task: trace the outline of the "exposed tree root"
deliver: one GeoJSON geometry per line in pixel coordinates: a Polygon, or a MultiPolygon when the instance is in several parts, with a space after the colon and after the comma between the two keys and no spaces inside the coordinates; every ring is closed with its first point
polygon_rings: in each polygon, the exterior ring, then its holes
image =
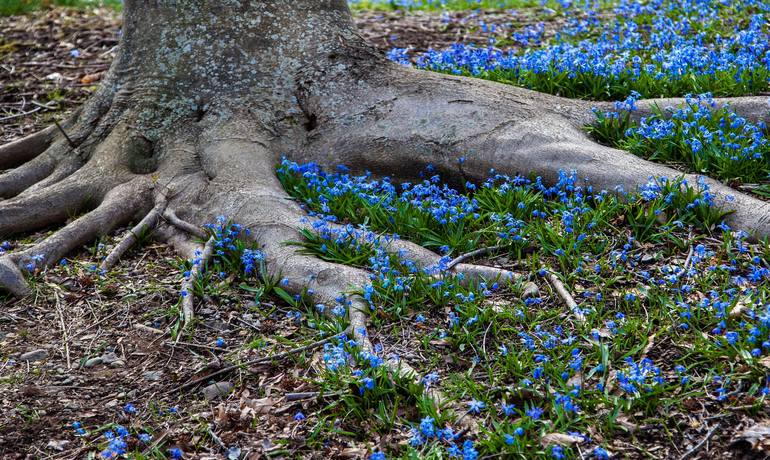
{"type": "Polygon", "coordinates": [[[71,155],[60,162],[48,176],[32,185],[28,188],[18,194],[18,196],[28,196],[38,192],[42,189],[49,187],[66,179],[79,170],[84,164],[82,159],[77,155],[71,155]]]}
{"type": "Polygon", "coordinates": [[[120,259],[141,237],[154,229],[157,225],[168,203],[165,193],[160,193],[156,198],[156,203],[154,208],[135,226],[129,230],[103,261],[99,269],[103,272],[111,270],[120,259]]]}
{"type": "Polygon", "coordinates": [[[212,257],[215,243],[215,238],[211,236],[201,250],[197,251],[194,258],[191,260],[192,266],[188,274],[182,282],[181,288],[182,328],[185,328],[192,324],[194,316],[194,295],[193,290],[195,281],[202,275],[206,265],[212,257]]]}
{"type": "Polygon", "coordinates": [[[54,124],[47,128],[15,141],[0,147],[0,170],[14,168],[28,162],[46,150],[51,144],[53,139],[58,131],[58,129],[54,124]]]}
{"type": "Polygon", "coordinates": [[[99,178],[91,177],[85,177],[59,183],[30,196],[18,197],[0,202],[0,235],[10,235],[39,229],[49,225],[62,223],[68,218],[79,213],[85,209],[89,203],[101,201],[103,194],[108,190],[102,190],[104,181],[99,178]]]}
{"type": "Polygon", "coordinates": [[[546,277],[549,282],[579,323],[585,323],[586,319],[584,314],[580,310],[579,306],[569,291],[555,274],[549,270],[546,273],[546,277]]]}
{"type": "Polygon", "coordinates": [[[462,255],[446,263],[442,262],[443,258],[431,250],[410,241],[396,238],[391,235],[378,235],[338,224],[326,223],[321,229],[306,225],[302,228],[318,233],[323,237],[324,228],[328,227],[348,237],[355,239],[361,244],[370,244],[376,239],[380,248],[391,254],[412,262],[422,269],[429,270],[437,279],[447,273],[460,274],[460,284],[467,285],[471,282],[493,281],[512,281],[523,282],[522,293],[523,298],[533,297],[539,295],[539,289],[536,284],[523,279],[522,275],[508,270],[482,265],[460,263],[473,256],[483,254],[495,248],[486,248],[462,255]]]}
{"type": "Polygon", "coordinates": [[[174,210],[170,209],[166,209],[162,215],[163,219],[176,228],[204,240],[206,233],[200,228],[194,225],[179,218],[176,214],[174,210]]]}
{"type": "Polygon", "coordinates": [[[53,171],[56,165],[56,161],[48,154],[43,154],[20,166],[15,169],[6,172],[0,175],[0,198],[9,198],[15,196],[49,176],[53,171]]]}
{"type": "Polygon", "coordinates": [[[150,194],[150,185],[143,177],[118,186],[108,193],[103,201],[97,208],[72,222],[43,240],[26,249],[0,257],[0,284],[15,295],[22,296],[27,293],[28,288],[22,271],[33,272],[56,263],[64,256],[75,248],[91,241],[100,235],[108,233],[117,227],[129,221],[145,207],[150,194]]]}

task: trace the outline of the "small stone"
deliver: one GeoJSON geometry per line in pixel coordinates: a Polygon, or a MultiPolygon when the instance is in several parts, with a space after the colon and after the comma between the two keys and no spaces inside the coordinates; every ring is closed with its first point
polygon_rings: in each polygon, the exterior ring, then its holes
{"type": "Polygon", "coordinates": [[[46,446],[46,448],[58,451],[64,451],[70,443],[70,441],[66,440],[50,440],[46,446]]]}
{"type": "Polygon", "coordinates": [[[125,362],[123,360],[119,359],[116,360],[111,362],[110,365],[112,367],[116,368],[125,366],[125,362]]]}
{"type": "Polygon", "coordinates": [[[210,385],[202,389],[201,392],[207,400],[211,401],[217,399],[226,397],[233,389],[233,383],[226,381],[222,382],[218,382],[210,385]]]}
{"type": "Polygon", "coordinates": [[[95,357],[89,359],[85,362],[84,367],[90,368],[103,363],[102,357],[95,357]]]}
{"type": "Polygon", "coordinates": [[[647,253],[646,253],[642,255],[641,262],[647,264],[655,261],[655,256],[651,254],[647,253]]]}
{"type": "Polygon", "coordinates": [[[108,352],[110,353],[106,353],[101,356],[102,363],[107,364],[111,364],[119,360],[118,356],[113,352],[108,352]]]}
{"type": "Polygon", "coordinates": [[[162,376],[162,372],[160,371],[148,371],[143,373],[143,377],[147,380],[152,381],[157,381],[161,380],[162,376]]]}
{"type": "Polygon", "coordinates": [[[48,354],[46,350],[42,349],[37,349],[23,354],[20,356],[21,360],[26,361],[40,361],[47,358],[48,354]]]}

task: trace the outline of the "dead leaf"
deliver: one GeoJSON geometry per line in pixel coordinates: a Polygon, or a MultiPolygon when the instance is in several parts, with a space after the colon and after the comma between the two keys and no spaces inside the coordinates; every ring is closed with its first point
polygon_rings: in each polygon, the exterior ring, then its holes
{"type": "Polygon", "coordinates": [[[507,302],[499,300],[489,300],[483,303],[485,306],[490,308],[494,313],[500,313],[505,312],[506,308],[510,309],[510,302],[507,302]]]}
{"type": "Polygon", "coordinates": [[[569,388],[582,386],[583,381],[583,377],[584,377],[582,372],[577,372],[577,373],[570,377],[567,382],[567,387],[569,388]]]}
{"type": "Polygon", "coordinates": [[[98,73],[88,74],[84,76],[80,79],[81,84],[91,84],[97,82],[101,80],[104,74],[104,72],[96,72],[98,73]]]}
{"type": "Polygon", "coordinates": [[[353,459],[366,458],[367,449],[362,448],[358,448],[352,447],[354,448],[345,448],[338,454],[340,458],[353,459]]]}
{"type": "Polygon", "coordinates": [[[648,337],[648,343],[644,349],[642,355],[644,357],[646,357],[653,347],[654,347],[655,343],[656,334],[653,334],[648,337]]]}
{"type": "Polygon", "coordinates": [[[430,341],[430,344],[437,347],[446,347],[450,346],[450,342],[448,340],[444,339],[436,339],[430,341]]]}
{"type": "Polygon", "coordinates": [[[216,411],[216,423],[221,426],[225,425],[228,421],[228,416],[227,411],[224,405],[224,404],[221,403],[217,406],[216,411]]]}
{"type": "Polygon", "coordinates": [[[240,404],[240,408],[241,412],[240,416],[241,420],[245,420],[253,418],[257,415],[262,415],[271,413],[276,405],[277,401],[269,397],[257,399],[241,399],[240,404]]]}
{"type": "Polygon", "coordinates": [[[749,309],[753,302],[750,297],[746,296],[741,296],[736,303],[734,307],[730,310],[729,315],[731,317],[736,317],[740,316],[749,309]]]}
{"type": "Polygon", "coordinates": [[[569,446],[583,442],[583,437],[574,436],[566,434],[560,433],[550,433],[543,436],[540,441],[543,446],[547,447],[552,445],[569,446]]]}

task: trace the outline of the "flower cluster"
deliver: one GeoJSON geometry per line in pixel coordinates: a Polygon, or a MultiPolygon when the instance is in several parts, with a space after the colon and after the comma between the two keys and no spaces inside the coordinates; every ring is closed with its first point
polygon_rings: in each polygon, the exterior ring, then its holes
{"type": "MultiPolygon", "coordinates": [[[[770,354],[770,307],[753,294],[770,281],[765,259],[747,240],[748,234],[731,231],[708,186],[702,179],[691,185],[683,179],[652,178],[635,192],[613,194],[596,189],[573,173],[561,172],[556,183],[547,186],[540,178],[511,177],[495,173],[486,181],[458,193],[431,179],[420,185],[426,194],[415,193],[412,185],[399,188],[386,179],[376,180],[367,175],[351,176],[345,168],[329,175],[316,167],[284,162],[278,171],[281,181],[317,218],[306,235],[305,250],[324,258],[370,268],[372,282],[360,292],[378,318],[412,318],[417,330],[425,330],[465,352],[466,359],[475,365],[483,361],[504,376],[509,392],[533,392],[541,399],[518,407],[507,399],[475,390],[466,393],[467,416],[496,418],[496,447],[489,441],[446,440],[433,415],[423,413],[410,433],[412,447],[446,449],[451,456],[473,458],[477,452],[504,447],[522,453],[529,438],[543,424],[558,421],[592,450],[595,458],[607,458],[610,454],[581,433],[587,429],[579,423],[600,404],[622,404],[631,408],[642,408],[676,388],[693,385],[700,375],[692,364],[657,362],[639,355],[640,321],[655,311],[659,322],[672,318],[682,331],[707,331],[711,338],[702,353],[759,358],[770,354]],[[380,236],[397,228],[404,234],[425,238],[425,222],[437,222],[432,204],[469,203],[474,209],[445,224],[463,226],[460,235],[477,247],[506,244],[508,257],[524,259],[523,245],[537,245],[538,259],[528,259],[533,266],[544,260],[581,286],[577,309],[592,325],[582,332],[567,324],[542,325],[536,313],[549,306],[548,298],[534,297],[500,307],[490,304],[500,290],[513,288],[504,281],[469,284],[445,269],[450,256],[439,256],[435,264],[419,266],[407,254],[387,250],[397,239],[380,236]],[[721,231],[725,248],[694,244],[686,262],[683,258],[652,263],[643,249],[650,243],[682,244],[689,232],[721,231]],[[607,288],[614,279],[625,279],[630,286],[607,288]],[[490,330],[502,327],[507,331],[492,341],[490,330]],[[618,239],[617,225],[623,225],[630,233],[618,239]],[[692,292],[709,293],[694,305],[692,292]],[[488,338],[483,356],[476,348],[488,338]],[[741,309],[741,318],[730,316],[732,309],[741,309]],[[612,358],[622,352],[627,359],[612,358]],[[638,344],[628,352],[627,344],[638,344]]],[[[380,379],[365,366],[351,372],[357,395],[371,402],[384,395],[380,379]]],[[[365,358],[342,342],[325,345],[324,360],[331,371],[352,367],[352,357],[365,358]]],[[[449,254],[457,250],[450,233],[437,230],[434,244],[440,254],[449,254]]],[[[725,376],[712,388],[718,398],[728,394],[735,379],[725,376]]],[[[556,458],[571,456],[571,447],[547,451],[556,458]]],[[[635,97],[616,104],[619,110],[635,108],[635,97]]],[[[437,374],[428,374],[424,386],[438,386],[437,374]]],[[[542,277],[553,270],[542,265],[531,269],[542,277]]],[[[555,316],[565,316],[561,304],[555,316]]]]}
{"type": "Polygon", "coordinates": [[[413,60],[417,67],[442,72],[475,76],[515,84],[537,90],[572,97],[589,97],[595,99],[622,99],[633,89],[647,97],[675,96],[694,91],[710,91],[719,95],[743,95],[766,90],[770,73],[770,44],[765,18],[769,7],[758,0],[745,0],[730,2],[683,0],[657,0],[652,2],[635,1],[620,1],[614,9],[615,21],[598,21],[597,2],[577,2],[573,5],[563,3],[561,13],[567,17],[566,25],[553,39],[541,45],[542,30],[538,25],[512,32],[511,41],[529,46],[524,51],[456,44],[445,50],[431,50],[414,58],[402,49],[390,53],[390,58],[410,66],[413,60]],[[731,22],[723,19],[732,15],[739,15],[748,20],[731,22]]]}
{"type": "Polygon", "coordinates": [[[639,94],[630,95],[624,102],[616,104],[616,112],[596,112],[597,124],[589,129],[602,141],[612,144],[648,159],[664,162],[686,164],[691,170],[710,174],[724,180],[748,182],[762,182],[770,179],[770,144],[766,136],[766,127],[762,121],[755,124],[740,116],[727,105],[718,105],[709,92],[698,96],[686,95],[684,104],[678,107],[653,107],[652,114],[642,118],[637,122],[630,116],[636,109],[635,101],[639,94]]]}

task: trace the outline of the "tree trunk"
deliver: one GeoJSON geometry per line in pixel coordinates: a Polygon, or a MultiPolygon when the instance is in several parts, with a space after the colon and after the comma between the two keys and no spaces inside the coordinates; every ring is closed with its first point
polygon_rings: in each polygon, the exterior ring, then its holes
{"type": "MultiPolygon", "coordinates": [[[[305,226],[302,209],[282,190],[273,170],[282,155],[299,162],[314,161],[327,168],[343,163],[358,171],[369,170],[397,181],[411,179],[430,163],[449,181],[483,180],[492,169],[509,174],[536,174],[554,181],[559,169],[576,170],[599,188],[632,190],[651,176],[679,176],[677,171],[598,144],[588,139],[581,128],[592,121],[591,107],[600,103],[569,100],[490,82],[411,70],[384,60],[356,32],[345,0],[189,1],[126,1],[122,43],[108,76],[92,99],[59,129],[51,128],[0,148],[0,195],[0,236],[65,223],[70,215],[83,215],[34,247],[0,257],[0,287],[22,296],[27,291],[23,273],[52,263],[84,242],[152,212],[159,213],[159,201],[174,217],[155,232],[188,254],[195,245],[183,229],[201,225],[222,214],[252,229],[252,238],[266,251],[269,271],[288,277],[294,293],[310,287],[318,301],[332,303],[339,293],[368,282],[366,271],[338,266],[298,253],[284,242],[302,239],[300,232],[305,226]],[[461,156],[465,161],[462,172],[456,167],[461,156]]],[[[760,236],[770,235],[770,205],[709,180],[719,202],[735,210],[731,222],[760,236]]],[[[422,265],[434,264],[439,256],[408,242],[396,242],[392,250],[405,250],[422,265]]],[[[766,112],[762,98],[743,98],[732,102],[755,119],[766,112]]],[[[454,269],[478,276],[514,276],[507,272],[460,264],[454,269]]],[[[350,310],[353,324],[362,323],[363,305],[355,299],[350,310]]],[[[643,111],[656,101],[642,102],[643,111]]]]}

